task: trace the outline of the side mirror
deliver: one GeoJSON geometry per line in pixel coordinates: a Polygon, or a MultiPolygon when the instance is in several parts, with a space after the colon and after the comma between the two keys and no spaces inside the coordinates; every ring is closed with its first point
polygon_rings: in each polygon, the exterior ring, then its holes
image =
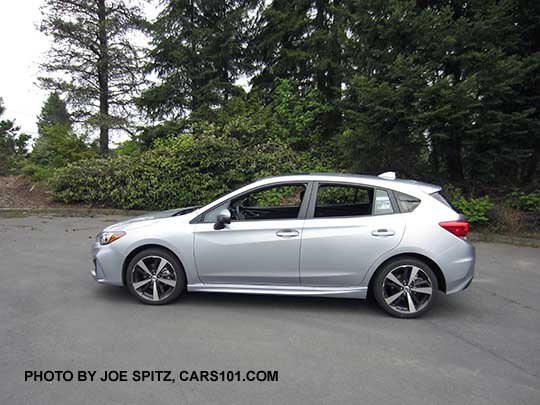
{"type": "Polygon", "coordinates": [[[219,230],[225,228],[225,225],[231,223],[231,213],[228,209],[224,209],[217,215],[217,219],[215,225],[214,223],[214,228],[215,230],[219,230]]]}

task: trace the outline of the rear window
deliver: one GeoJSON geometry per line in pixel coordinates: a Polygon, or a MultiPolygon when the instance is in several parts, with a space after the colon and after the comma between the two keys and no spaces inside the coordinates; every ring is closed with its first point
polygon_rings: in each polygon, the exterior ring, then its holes
{"type": "Polygon", "coordinates": [[[400,210],[402,213],[406,213],[414,211],[420,203],[421,202],[418,198],[399,192],[395,192],[396,197],[400,210]]]}
{"type": "Polygon", "coordinates": [[[429,194],[438,201],[449,207],[453,209],[452,205],[438,192],[436,192],[436,193],[429,194]]]}

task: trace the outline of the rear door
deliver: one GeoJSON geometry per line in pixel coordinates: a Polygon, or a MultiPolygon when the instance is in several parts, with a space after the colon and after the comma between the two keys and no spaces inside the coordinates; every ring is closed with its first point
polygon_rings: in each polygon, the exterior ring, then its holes
{"type": "Polygon", "coordinates": [[[384,190],[344,183],[326,183],[322,182],[314,185],[314,194],[309,206],[303,230],[300,259],[300,274],[302,286],[361,286],[364,278],[372,263],[383,254],[397,246],[401,240],[405,229],[405,223],[392,200],[388,191],[384,190]]]}

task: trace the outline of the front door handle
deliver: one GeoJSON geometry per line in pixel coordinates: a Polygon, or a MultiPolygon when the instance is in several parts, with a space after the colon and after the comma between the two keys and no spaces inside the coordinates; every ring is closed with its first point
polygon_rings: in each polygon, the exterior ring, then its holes
{"type": "Polygon", "coordinates": [[[387,229],[376,229],[378,230],[374,230],[370,233],[374,236],[379,237],[385,237],[394,236],[395,234],[395,232],[391,230],[387,229]]]}
{"type": "Polygon", "coordinates": [[[299,236],[299,232],[295,230],[289,229],[285,229],[283,230],[277,231],[276,234],[279,237],[286,238],[290,238],[294,237],[299,236]]]}

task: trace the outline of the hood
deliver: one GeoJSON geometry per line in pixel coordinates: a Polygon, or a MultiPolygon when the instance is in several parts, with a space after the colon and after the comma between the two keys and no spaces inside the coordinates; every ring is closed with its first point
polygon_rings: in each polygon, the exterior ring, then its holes
{"type": "Polygon", "coordinates": [[[191,207],[179,208],[162,211],[151,212],[147,214],[133,218],[113,224],[104,229],[106,231],[112,230],[138,227],[138,225],[146,225],[150,221],[184,215],[193,211],[199,208],[199,206],[193,206],[191,207]]]}

